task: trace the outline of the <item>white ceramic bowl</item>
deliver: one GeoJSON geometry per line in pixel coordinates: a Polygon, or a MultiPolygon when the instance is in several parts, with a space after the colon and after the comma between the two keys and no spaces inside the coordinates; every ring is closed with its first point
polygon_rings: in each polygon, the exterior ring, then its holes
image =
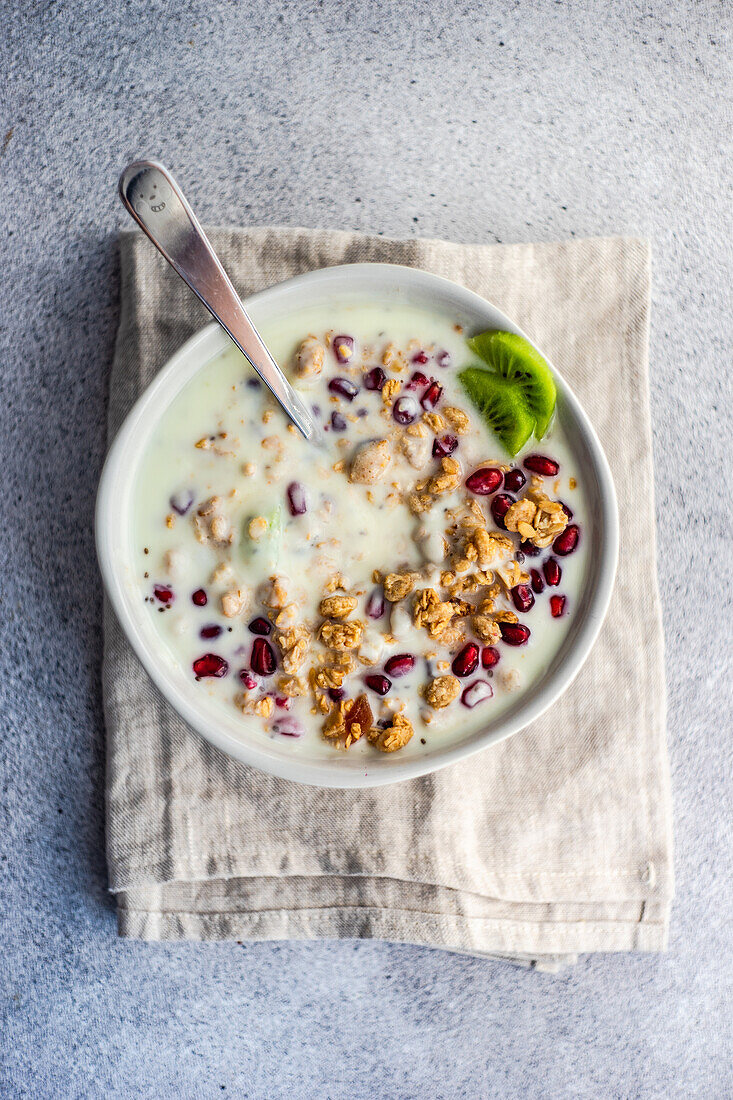
{"type": "MultiPolygon", "coordinates": [[[[606,613],[614,581],[618,548],[618,518],[615,492],[608,464],[594,431],[574,394],[554,368],[558,391],[557,413],[584,478],[590,520],[583,536],[589,543],[587,583],[566,639],[541,680],[494,721],[462,739],[458,733],[446,747],[426,748],[422,755],[378,754],[360,755],[334,752],[325,758],[322,751],[308,755],[307,743],[299,742],[297,753],[287,739],[264,739],[257,719],[246,719],[232,708],[232,716],[213,713],[189,676],[161,654],[161,644],[140,597],[133,564],[131,527],[132,495],[138,464],[163,412],[196,372],[228,345],[229,339],[214,323],[190,339],[167,363],[131,410],[112,445],[101,476],[96,509],[97,552],[105,587],[121,625],[148,675],[183,718],[214,745],[246,763],[283,778],[326,787],[370,787],[420,776],[462,759],[524,728],[546,710],[571,683],[590,651],[606,613]]],[[[358,264],[317,270],[254,295],[246,302],[255,322],[263,326],[292,310],[335,301],[397,299],[449,314],[469,332],[497,328],[525,334],[493,305],[457,284],[420,270],[384,264],[358,264]]]]}

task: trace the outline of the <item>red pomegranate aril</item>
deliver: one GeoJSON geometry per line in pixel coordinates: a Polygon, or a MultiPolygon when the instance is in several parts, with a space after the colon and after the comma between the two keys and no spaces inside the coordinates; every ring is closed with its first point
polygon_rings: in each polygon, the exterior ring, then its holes
{"type": "Polygon", "coordinates": [[[444,369],[450,366],[451,360],[450,354],[447,350],[443,350],[435,355],[435,361],[439,367],[444,369]]]}
{"type": "Polygon", "coordinates": [[[229,667],[228,662],[220,656],[212,653],[207,653],[195,660],[192,665],[194,673],[197,679],[212,677],[216,678],[220,678],[224,676],[228,673],[229,667]]]}
{"type": "Polygon", "coordinates": [[[194,494],[192,490],[186,489],[173,494],[170,498],[169,502],[174,511],[183,516],[189,511],[194,499],[194,494]]]}
{"type": "Polygon", "coordinates": [[[566,556],[574,552],[578,545],[580,532],[579,528],[576,524],[571,524],[557,537],[553,543],[553,550],[561,556],[566,556]]]}
{"type": "Polygon", "coordinates": [[[445,435],[439,438],[435,438],[432,448],[432,455],[436,458],[442,458],[451,455],[456,449],[458,445],[458,441],[457,437],[449,435],[445,435]]]}
{"type": "Polygon", "coordinates": [[[342,363],[347,362],[352,358],[354,351],[354,338],[347,335],[339,335],[334,338],[332,346],[337,360],[342,363]]]}
{"type": "Polygon", "coordinates": [[[397,654],[387,660],[384,667],[386,675],[396,678],[407,675],[413,668],[415,664],[415,657],[411,654],[397,654]]]}
{"type": "Polygon", "coordinates": [[[429,410],[434,408],[441,398],[443,390],[442,386],[435,381],[430,384],[421,397],[421,404],[424,409],[429,410]]]}
{"type": "Polygon", "coordinates": [[[289,710],[291,706],[292,701],[290,697],[285,696],[281,695],[275,695],[274,697],[275,705],[279,708],[289,710]]]}
{"type": "Polygon", "coordinates": [[[191,599],[194,605],[201,607],[207,605],[208,601],[207,595],[204,589],[198,589],[192,593],[191,599]]]}
{"type": "Polygon", "coordinates": [[[219,636],[223,632],[223,628],[220,625],[212,624],[201,628],[199,635],[202,639],[211,639],[219,636]]]}
{"type": "Polygon", "coordinates": [[[541,553],[541,549],[527,540],[523,540],[520,544],[520,549],[526,557],[536,557],[541,553]]]}
{"type": "Polygon", "coordinates": [[[331,415],[331,426],[333,430],[338,432],[346,430],[347,426],[347,422],[344,416],[340,413],[334,410],[331,415]]]}
{"type": "Polygon", "coordinates": [[[411,362],[416,363],[423,365],[428,362],[428,356],[422,349],[413,356],[411,362]]]}
{"type": "Polygon", "coordinates": [[[523,472],[517,468],[513,468],[504,474],[504,486],[507,491],[514,493],[519,492],[526,483],[526,478],[523,472]]]}
{"type": "Polygon", "coordinates": [[[543,563],[543,571],[545,580],[549,586],[553,587],[559,585],[562,575],[562,570],[560,565],[554,558],[550,557],[543,563]]]}
{"type": "Polygon", "coordinates": [[[416,419],[420,411],[417,401],[410,394],[399,398],[394,402],[393,409],[393,417],[398,424],[405,425],[411,423],[416,419]]]}
{"type": "Polygon", "coordinates": [[[545,589],[545,582],[540,572],[536,569],[530,569],[530,576],[532,588],[535,593],[539,594],[545,589]]]}
{"type": "Polygon", "coordinates": [[[357,386],[350,380],[342,377],[335,377],[330,380],[328,384],[329,391],[340,396],[345,398],[349,401],[353,401],[359,390],[357,386]]]}
{"type": "Polygon", "coordinates": [[[391,681],[385,675],[379,674],[369,674],[364,677],[364,681],[367,687],[368,687],[377,694],[384,697],[389,691],[392,685],[391,681]]]}
{"type": "Polygon", "coordinates": [[[258,687],[258,681],[246,668],[239,671],[239,678],[244,687],[248,690],[252,690],[258,687]]]}
{"type": "Polygon", "coordinates": [[[502,638],[503,641],[512,646],[520,646],[527,643],[531,633],[528,627],[519,623],[501,622],[499,625],[502,638]]]}
{"type": "Polygon", "coordinates": [[[385,599],[381,588],[375,588],[368,598],[366,606],[366,612],[369,618],[377,620],[383,616],[385,609],[385,599]]]}
{"type": "Polygon", "coordinates": [[[461,697],[461,701],[463,705],[470,709],[483,702],[493,697],[493,688],[487,682],[479,680],[474,683],[465,689],[461,697]]]}
{"type": "Polygon", "coordinates": [[[252,633],[257,635],[268,636],[272,629],[271,623],[265,617],[257,617],[248,624],[248,630],[252,633]]]}
{"type": "Polygon", "coordinates": [[[456,656],[452,663],[452,670],[455,675],[459,677],[465,677],[473,673],[478,666],[479,660],[479,648],[477,644],[473,643],[467,643],[456,656]]]}
{"type": "Polygon", "coordinates": [[[344,698],[345,694],[345,690],[342,688],[329,688],[327,692],[330,699],[335,702],[339,702],[344,698]]]}
{"type": "Polygon", "coordinates": [[[558,462],[543,455],[537,454],[532,454],[522,460],[524,467],[532,472],[544,477],[555,477],[559,472],[560,467],[558,462]]]}
{"type": "Polygon", "coordinates": [[[364,375],[364,385],[367,390],[374,391],[381,391],[385,384],[387,379],[386,372],[379,366],[373,368],[364,375]]]}
{"type": "Polygon", "coordinates": [[[156,599],[164,605],[168,605],[174,601],[174,595],[173,591],[168,585],[156,584],[153,587],[153,592],[156,599]]]}
{"type": "Polygon", "coordinates": [[[555,594],[550,597],[550,607],[552,618],[559,618],[564,614],[566,602],[566,596],[555,594]]]}
{"type": "Polygon", "coordinates": [[[301,515],[307,513],[307,495],[305,487],[302,483],[294,481],[289,484],[286,491],[290,513],[293,516],[301,515]]]}
{"type": "Polygon", "coordinates": [[[490,495],[496,492],[502,484],[503,480],[503,473],[499,468],[485,467],[476,471],[467,478],[465,483],[467,488],[476,495],[490,495]]]}
{"type": "Polygon", "coordinates": [[[255,639],[252,647],[251,662],[252,667],[255,673],[265,676],[271,675],[275,671],[276,665],[276,660],[274,652],[270,644],[262,636],[255,639]]]}
{"type": "Polygon", "coordinates": [[[519,612],[528,612],[533,606],[535,601],[533,592],[529,585],[525,584],[518,584],[512,588],[511,592],[514,605],[519,612]]]}
{"type": "Polygon", "coordinates": [[[490,646],[482,648],[481,657],[481,661],[483,668],[488,669],[492,668],[500,661],[500,652],[496,647],[490,646]]]}
{"type": "Polygon", "coordinates": [[[273,732],[283,736],[299,738],[305,734],[305,729],[302,723],[296,718],[292,716],[286,716],[274,722],[272,728],[273,732]]]}
{"type": "Polygon", "coordinates": [[[426,386],[430,383],[430,379],[421,371],[415,371],[412,375],[409,380],[405,385],[405,390],[413,391],[421,387],[426,386]]]}
{"type": "Polygon", "coordinates": [[[491,511],[494,521],[499,528],[506,529],[504,519],[509,508],[515,501],[513,497],[505,493],[500,493],[495,496],[491,503],[491,511]]]}
{"type": "Polygon", "coordinates": [[[568,521],[572,520],[574,514],[572,510],[566,503],[562,501],[558,501],[561,505],[562,509],[566,515],[568,519],[568,521]]]}

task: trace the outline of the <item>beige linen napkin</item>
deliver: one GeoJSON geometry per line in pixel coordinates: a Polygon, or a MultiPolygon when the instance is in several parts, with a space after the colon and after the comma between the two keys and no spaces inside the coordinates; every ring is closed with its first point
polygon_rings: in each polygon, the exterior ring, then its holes
{"type": "MultiPolygon", "coordinates": [[[[460,764],[415,781],[363,791],[318,790],[274,778],[225,757],[188,728],[150,684],[108,608],[105,621],[104,696],[107,727],[107,837],[110,886],[117,898],[120,935],[152,939],[250,939],[373,937],[557,965],[587,951],[664,949],[672,894],[671,831],[660,611],[657,588],[648,383],[649,251],[644,241],[616,238],[545,244],[468,246],[436,241],[396,241],[341,232],[294,229],[213,230],[210,238],[243,295],[316,267],[368,260],[413,265],[449,277],[494,301],[547,352],[578,394],[603,442],[616,481],[621,515],[620,565],[612,605],[600,638],[577,680],[545,716],[524,731],[460,764]]],[[[122,312],[111,384],[109,436],[113,436],[134,400],[168,358],[209,317],[146,239],[136,233],[121,234],[122,312]]]]}

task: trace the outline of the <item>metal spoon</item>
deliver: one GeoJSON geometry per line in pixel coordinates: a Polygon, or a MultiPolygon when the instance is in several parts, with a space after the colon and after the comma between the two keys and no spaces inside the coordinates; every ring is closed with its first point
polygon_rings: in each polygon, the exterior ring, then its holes
{"type": "Polygon", "coordinates": [[[119,193],[124,206],[165,258],[229,335],[304,437],[311,442],[322,442],[321,430],[313,415],[286,379],[255,328],[230,280],[181,190],[165,167],[155,161],[132,162],[123,172],[119,181],[119,193]]]}

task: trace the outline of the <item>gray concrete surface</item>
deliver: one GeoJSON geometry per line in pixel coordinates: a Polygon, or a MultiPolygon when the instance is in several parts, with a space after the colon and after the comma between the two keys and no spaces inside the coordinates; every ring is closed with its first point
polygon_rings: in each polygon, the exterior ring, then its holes
{"type": "Polygon", "coordinates": [[[731,1094],[731,812],[730,523],[731,133],[730,5],[722,2],[595,3],[590,0],[527,3],[249,2],[5,2],[1,5],[0,200],[2,207],[0,438],[4,513],[0,531],[0,683],[3,772],[0,831],[2,904],[0,1092],[7,1097],[447,1097],[723,1097],[731,1094]],[[170,164],[208,223],[287,223],[492,242],[630,232],[652,238],[655,270],[651,367],[659,554],[667,642],[678,889],[667,956],[597,956],[556,977],[403,946],[364,943],[151,946],[117,941],[103,858],[100,584],[93,555],[92,506],[103,453],[106,388],[118,311],[116,176],[125,161],[145,152],[170,164]]]}

